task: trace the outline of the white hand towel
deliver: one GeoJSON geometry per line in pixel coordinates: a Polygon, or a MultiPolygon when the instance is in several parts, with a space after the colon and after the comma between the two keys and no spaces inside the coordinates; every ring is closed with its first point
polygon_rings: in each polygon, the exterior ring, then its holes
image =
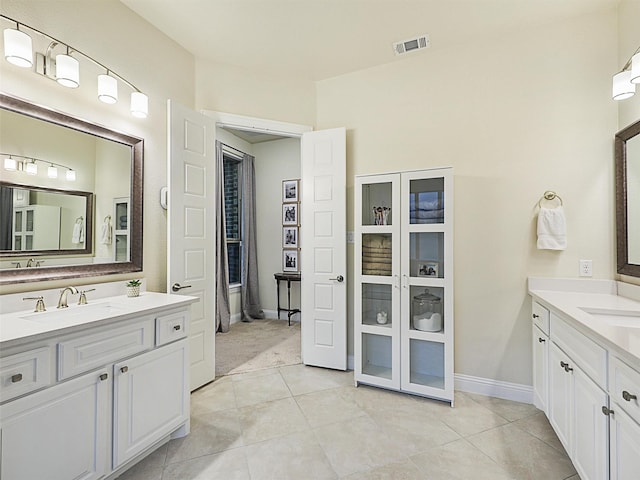
{"type": "Polygon", "coordinates": [[[112,244],[112,229],[109,220],[105,220],[101,227],[101,234],[100,238],[101,244],[108,245],[112,244]]]}
{"type": "Polygon", "coordinates": [[[72,243],[77,244],[83,243],[84,241],[84,232],[83,223],[75,223],[73,228],[72,239],[72,243]]]}
{"type": "Polygon", "coordinates": [[[565,250],[567,245],[566,232],[566,221],[563,207],[561,206],[552,209],[541,207],[539,211],[537,225],[537,249],[560,250],[565,250]]]}

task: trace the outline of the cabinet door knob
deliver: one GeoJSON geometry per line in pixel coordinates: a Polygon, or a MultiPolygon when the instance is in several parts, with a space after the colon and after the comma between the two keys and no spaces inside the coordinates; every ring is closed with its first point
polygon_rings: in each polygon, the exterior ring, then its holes
{"type": "Polygon", "coordinates": [[[104,373],[99,376],[100,381],[104,381],[108,378],[108,374],[106,373],[104,373]]]}
{"type": "Polygon", "coordinates": [[[610,409],[605,406],[603,406],[602,409],[602,413],[607,416],[614,414],[614,411],[610,409]]]}
{"type": "Polygon", "coordinates": [[[124,366],[120,368],[121,373],[126,373],[128,370],[128,366],[124,366]]]}
{"type": "Polygon", "coordinates": [[[17,383],[23,380],[23,375],[20,373],[19,373],[11,376],[11,382],[13,383],[17,383]]]}
{"type": "Polygon", "coordinates": [[[539,315],[538,315],[534,313],[533,315],[532,313],[532,317],[535,318],[533,319],[540,318],[539,315]]]}
{"type": "Polygon", "coordinates": [[[173,328],[174,330],[179,331],[181,329],[181,325],[175,325],[173,328]]]}
{"type": "Polygon", "coordinates": [[[569,364],[563,361],[560,361],[560,366],[565,369],[569,366],[569,364]]]}
{"type": "Polygon", "coordinates": [[[626,390],[622,392],[622,396],[625,401],[637,400],[637,395],[631,394],[627,391],[626,390]]]}
{"type": "Polygon", "coordinates": [[[540,342],[538,343],[543,343],[547,341],[544,339],[545,338],[539,337],[538,341],[540,342]]]}

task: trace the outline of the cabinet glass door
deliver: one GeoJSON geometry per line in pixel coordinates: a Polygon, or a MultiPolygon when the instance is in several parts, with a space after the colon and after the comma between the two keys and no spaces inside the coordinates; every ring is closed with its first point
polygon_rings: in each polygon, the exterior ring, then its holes
{"type": "Polygon", "coordinates": [[[444,211],[444,177],[437,178],[425,178],[410,180],[409,185],[409,224],[440,224],[444,223],[445,212],[444,211]]]}

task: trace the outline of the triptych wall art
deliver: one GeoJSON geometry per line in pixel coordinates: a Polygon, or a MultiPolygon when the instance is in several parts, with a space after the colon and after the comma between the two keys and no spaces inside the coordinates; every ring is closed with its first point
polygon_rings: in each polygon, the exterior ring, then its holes
{"type": "Polygon", "coordinates": [[[300,228],[300,223],[299,219],[300,211],[300,179],[283,180],[282,197],[282,237],[283,259],[283,272],[299,272],[300,248],[299,240],[300,228]]]}

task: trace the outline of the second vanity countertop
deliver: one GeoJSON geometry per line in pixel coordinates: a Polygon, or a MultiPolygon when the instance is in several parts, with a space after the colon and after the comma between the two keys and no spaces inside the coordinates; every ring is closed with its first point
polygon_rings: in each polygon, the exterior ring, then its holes
{"type": "MultiPolygon", "coordinates": [[[[554,282],[554,279],[545,279],[529,278],[529,294],[540,304],[559,313],[563,320],[568,321],[573,327],[592,338],[630,363],[636,368],[640,368],[640,301],[617,294],[617,282],[580,280],[572,282],[554,282]],[[584,310],[627,312],[638,312],[638,324],[622,325],[613,325],[599,319],[597,315],[593,315],[584,310]]],[[[631,322],[635,322],[635,317],[630,317],[631,322]]],[[[633,285],[629,290],[635,293],[633,285]]]]}
{"type": "Polygon", "coordinates": [[[142,292],[140,296],[130,298],[122,295],[98,299],[85,305],[71,305],[67,308],[58,310],[50,308],[45,312],[35,313],[31,310],[0,314],[0,350],[59,334],[64,334],[129,318],[149,314],[172,307],[182,307],[198,301],[196,297],[150,292],[142,292]]]}

